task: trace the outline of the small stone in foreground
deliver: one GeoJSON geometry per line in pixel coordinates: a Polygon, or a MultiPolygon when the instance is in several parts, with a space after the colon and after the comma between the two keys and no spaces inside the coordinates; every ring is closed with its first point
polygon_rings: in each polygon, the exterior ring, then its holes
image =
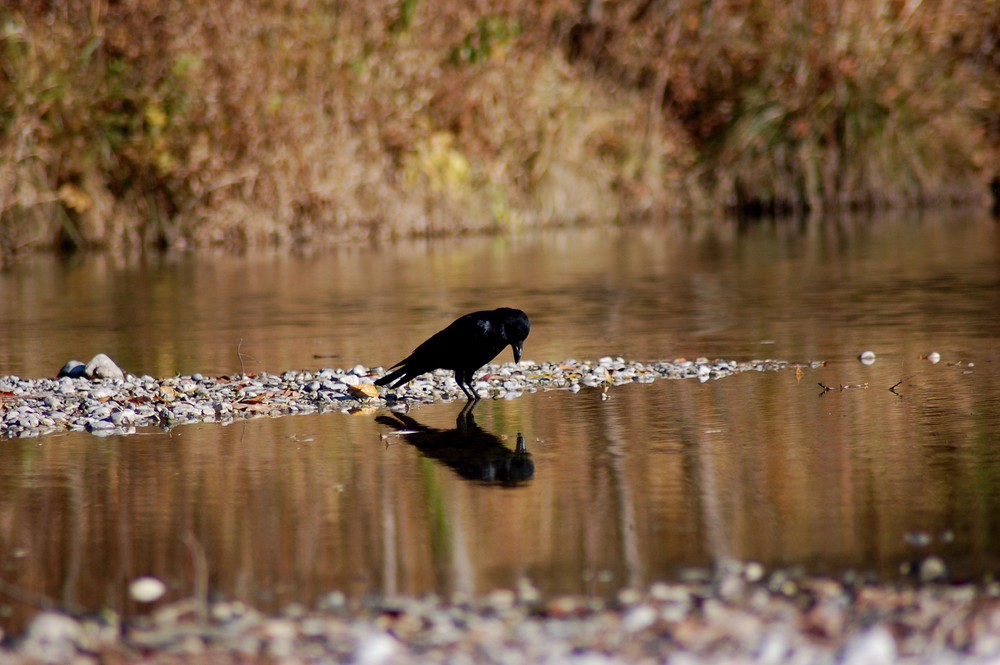
{"type": "Polygon", "coordinates": [[[149,603],[157,600],[163,596],[166,590],[166,586],[160,579],[150,576],[145,576],[134,579],[129,586],[129,592],[131,597],[138,602],[149,603]]]}
{"type": "Polygon", "coordinates": [[[898,654],[895,640],[887,628],[879,625],[849,639],[844,648],[842,660],[842,665],[887,665],[896,662],[898,654]]]}
{"type": "Polygon", "coordinates": [[[926,583],[942,580],[947,576],[947,566],[941,558],[936,556],[929,556],[921,562],[918,573],[920,581],[926,583]]]}
{"type": "Polygon", "coordinates": [[[22,646],[22,651],[28,658],[44,662],[54,663],[59,662],[70,662],[77,652],[77,645],[81,637],[81,630],[80,625],[75,619],[60,613],[49,611],[44,611],[35,616],[28,627],[26,638],[22,646]]]}

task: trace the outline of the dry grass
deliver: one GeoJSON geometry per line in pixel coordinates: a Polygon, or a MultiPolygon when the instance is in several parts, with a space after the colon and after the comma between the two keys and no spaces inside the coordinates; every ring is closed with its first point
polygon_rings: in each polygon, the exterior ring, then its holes
{"type": "Polygon", "coordinates": [[[693,0],[589,2],[589,10],[555,0],[538,3],[428,3],[415,0],[324,5],[302,0],[212,1],[184,10],[145,0],[63,0],[45,4],[16,0],[0,12],[0,246],[11,249],[39,246],[257,245],[512,229],[731,208],[769,210],[937,203],[981,197],[996,167],[1000,9],[986,2],[901,3],[819,0],[701,3],[693,0]]]}
{"type": "Polygon", "coordinates": [[[796,2],[724,0],[707,5],[691,0],[667,4],[643,1],[617,3],[606,22],[636,27],[624,40],[617,35],[603,43],[596,62],[646,88],[666,114],[678,116],[694,142],[708,175],[706,182],[714,198],[740,210],[828,209],[946,203],[985,197],[987,179],[996,170],[1000,59],[1000,5],[973,0],[910,2],[854,0],[800,0],[796,2]]]}

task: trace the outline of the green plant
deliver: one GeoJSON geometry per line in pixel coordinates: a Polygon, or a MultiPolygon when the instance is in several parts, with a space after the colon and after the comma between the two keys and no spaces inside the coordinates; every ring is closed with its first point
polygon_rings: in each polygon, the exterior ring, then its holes
{"type": "Polygon", "coordinates": [[[520,25],[516,20],[495,16],[487,16],[478,19],[473,30],[466,34],[459,45],[454,47],[449,51],[448,60],[453,64],[472,64],[485,61],[508,45],[515,38],[520,34],[520,25]]]}

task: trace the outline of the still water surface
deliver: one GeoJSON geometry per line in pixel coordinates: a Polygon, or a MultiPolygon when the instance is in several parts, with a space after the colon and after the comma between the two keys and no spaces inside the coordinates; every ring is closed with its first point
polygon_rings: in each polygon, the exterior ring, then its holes
{"type": "MultiPolygon", "coordinates": [[[[125,259],[94,256],[71,262],[31,257],[0,274],[0,375],[51,376],[66,360],[106,352],[132,373],[156,375],[251,372],[393,363],[458,314],[505,304],[524,308],[533,319],[524,357],[543,362],[614,355],[640,361],[695,356],[828,361],[819,369],[745,374],[712,382],[666,381],[579,392],[544,392],[478,404],[471,422],[457,422],[462,403],[416,406],[397,427],[429,429],[418,435],[394,436],[389,412],[350,415],[338,413],[191,426],[103,439],[76,432],[0,442],[0,580],[70,605],[140,611],[127,597],[127,582],[142,574],[166,579],[173,599],[193,593],[195,552],[203,549],[212,592],[273,609],[338,590],[350,595],[438,592],[476,594],[528,580],[543,592],[608,594],[732,558],[837,575],[850,570],[897,578],[901,565],[933,553],[943,557],[954,579],[979,580],[1000,572],[1000,228],[993,219],[965,216],[753,228],[658,226],[346,249],[338,254],[175,255],[125,259]],[[855,360],[867,348],[879,357],[870,367],[855,360]],[[936,365],[920,357],[932,350],[943,356],[936,365]]],[[[2,597],[0,625],[15,631],[30,612],[27,605],[2,597]]]]}

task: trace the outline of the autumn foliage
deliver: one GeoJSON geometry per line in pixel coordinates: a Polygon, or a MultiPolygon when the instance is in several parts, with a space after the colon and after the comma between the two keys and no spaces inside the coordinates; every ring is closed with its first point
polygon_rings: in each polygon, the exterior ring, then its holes
{"type": "Polygon", "coordinates": [[[775,213],[985,201],[996,171],[1000,132],[1000,4],[971,1],[763,0],[625,0],[463,3],[410,0],[358,3],[271,0],[167,4],[148,0],[13,0],[0,9],[0,246],[6,250],[57,245],[122,247],[290,244],[614,222],[638,215],[665,216],[726,212],[775,213]]]}

